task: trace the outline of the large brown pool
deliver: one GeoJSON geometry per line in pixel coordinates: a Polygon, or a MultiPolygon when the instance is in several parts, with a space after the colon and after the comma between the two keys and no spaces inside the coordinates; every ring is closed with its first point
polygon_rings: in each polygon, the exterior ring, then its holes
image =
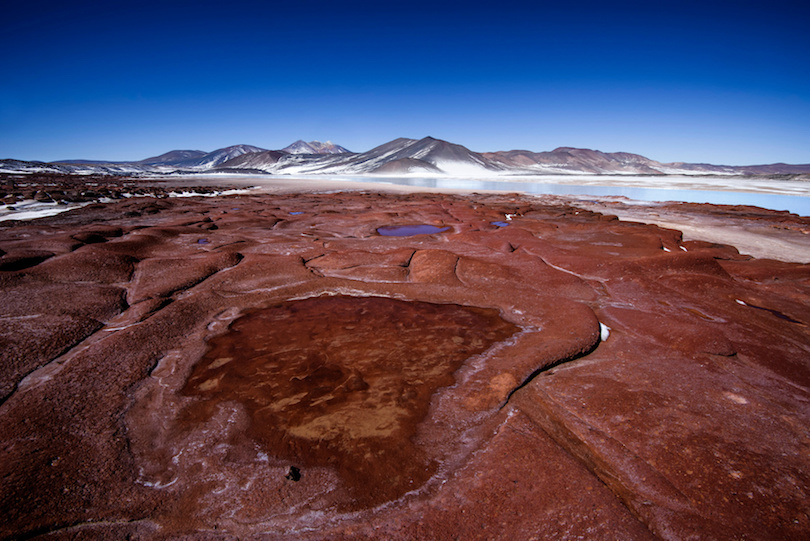
{"type": "Polygon", "coordinates": [[[209,418],[222,401],[238,401],[245,407],[251,420],[249,432],[269,454],[288,460],[305,476],[309,466],[334,468],[353,495],[358,509],[390,500],[422,485],[436,469],[426,453],[411,441],[419,423],[426,417],[432,395],[441,387],[454,384],[453,374],[465,360],[515,333],[518,328],[502,319],[496,310],[455,305],[405,301],[379,297],[330,296],[288,302],[250,313],[234,321],[226,334],[211,340],[203,358],[195,365],[182,393],[202,399],[186,408],[182,422],[194,423],[209,418]]]}

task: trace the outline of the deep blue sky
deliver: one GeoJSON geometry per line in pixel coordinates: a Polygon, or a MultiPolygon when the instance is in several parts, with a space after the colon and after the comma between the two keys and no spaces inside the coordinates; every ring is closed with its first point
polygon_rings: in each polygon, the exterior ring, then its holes
{"type": "Polygon", "coordinates": [[[429,134],[481,151],[521,148],[537,151],[569,146],[638,153],[657,160],[737,164],[810,162],[810,8],[807,2],[768,1],[520,2],[349,2],[52,2],[10,0],[0,23],[0,158],[137,160],[174,149],[212,150],[241,142],[277,150],[297,139],[328,139],[359,152],[398,137],[420,138],[429,134]]]}

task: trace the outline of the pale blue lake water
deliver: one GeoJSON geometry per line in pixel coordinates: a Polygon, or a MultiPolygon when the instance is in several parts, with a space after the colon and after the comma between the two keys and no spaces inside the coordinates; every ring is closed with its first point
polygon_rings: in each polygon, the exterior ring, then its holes
{"type": "Polygon", "coordinates": [[[673,201],[736,205],[751,205],[776,210],[786,210],[802,216],[810,216],[810,197],[806,196],[729,191],[655,188],[615,186],[561,184],[538,182],[485,181],[466,179],[394,177],[352,177],[351,181],[382,183],[428,188],[464,190],[489,190],[538,194],[588,196],[621,196],[640,201],[673,201]]]}
{"type": "MultiPolygon", "coordinates": [[[[626,186],[630,182],[644,183],[646,179],[619,178],[616,185],[597,185],[549,182],[548,176],[535,181],[485,180],[448,178],[348,176],[301,176],[307,179],[391,184],[421,188],[431,188],[466,191],[495,191],[582,197],[592,196],[597,197],[620,196],[639,201],[680,201],[684,202],[755,206],[776,210],[785,210],[803,216],[810,216],[810,187],[808,183],[764,180],[747,181],[749,185],[757,185],[758,189],[766,190],[769,183],[778,186],[780,191],[793,191],[797,195],[737,191],[717,189],[693,189],[626,186]]],[[[11,207],[0,205],[0,221],[12,219],[26,220],[51,215],[84,205],[57,206],[53,203],[38,203],[34,201],[26,201],[11,207]]],[[[284,177],[246,175],[232,178],[246,184],[262,185],[262,180],[272,181],[284,177]]],[[[695,179],[697,184],[708,185],[717,182],[720,187],[733,185],[735,179],[695,179]]],[[[216,183],[223,177],[191,177],[216,183]]],[[[666,183],[668,178],[653,178],[650,183],[666,183]]],[[[177,195],[213,195],[209,194],[182,193],[177,195]]],[[[223,193],[242,193],[243,189],[223,193]]],[[[682,178],[675,182],[685,182],[682,178]]]]}

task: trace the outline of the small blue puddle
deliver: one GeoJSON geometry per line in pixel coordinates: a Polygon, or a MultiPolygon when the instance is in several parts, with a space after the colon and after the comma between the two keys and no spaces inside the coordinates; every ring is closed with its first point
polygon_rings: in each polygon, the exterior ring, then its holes
{"type": "Polygon", "coordinates": [[[422,224],[420,225],[414,225],[392,226],[381,227],[376,230],[381,236],[410,236],[426,234],[433,234],[448,231],[450,227],[441,228],[433,225],[422,224]]]}
{"type": "Polygon", "coordinates": [[[803,325],[803,323],[792,318],[778,311],[771,309],[758,306],[748,303],[745,304],[748,306],[760,310],[768,312],[781,319],[789,322],[803,325]]]}
{"type": "Polygon", "coordinates": [[[289,212],[290,215],[300,215],[305,213],[301,211],[296,211],[294,212],[289,212]]]}
{"type": "Polygon", "coordinates": [[[201,238],[197,240],[198,245],[199,244],[209,244],[209,242],[207,239],[201,238]]]}
{"type": "Polygon", "coordinates": [[[506,227],[510,225],[508,222],[499,221],[490,222],[492,223],[490,224],[499,227],[506,227]]]}

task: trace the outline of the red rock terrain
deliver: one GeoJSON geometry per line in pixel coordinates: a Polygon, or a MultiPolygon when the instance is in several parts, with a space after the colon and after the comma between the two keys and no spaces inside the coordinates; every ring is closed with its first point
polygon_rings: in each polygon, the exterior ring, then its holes
{"type": "MultiPolygon", "coordinates": [[[[12,539],[807,539],[810,535],[810,265],[751,258],[726,245],[683,241],[680,233],[576,208],[554,199],[503,195],[374,194],[349,192],[170,199],[138,198],[96,205],[36,221],[0,223],[0,538],[12,539]],[[412,236],[382,236],[378,227],[430,224],[446,231],[412,236]]],[[[809,220],[774,213],[771,222],[807,229],[809,220]]],[[[694,206],[694,215],[723,212],[708,206],[694,206]]]]}

